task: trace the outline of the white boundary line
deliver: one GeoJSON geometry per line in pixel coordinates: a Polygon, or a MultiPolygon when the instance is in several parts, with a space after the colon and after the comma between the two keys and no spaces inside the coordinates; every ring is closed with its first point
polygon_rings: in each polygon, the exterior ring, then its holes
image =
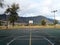
{"type": "Polygon", "coordinates": [[[13,35],[6,37],[2,40],[0,40],[1,41],[5,40],[9,38],[13,37],[13,35]]]}
{"type": "Polygon", "coordinates": [[[31,45],[31,29],[30,32],[30,36],[29,45],[31,45]]]}
{"type": "MultiPolygon", "coordinates": [[[[15,38],[14,39],[7,43],[7,45],[9,45],[14,41],[20,37],[28,37],[26,36],[19,36],[15,38]]],[[[31,33],[30,31],[30,36],[29,45],[31,45],[31,33]]],[[[40,37],[42,36],[37,36],[40,37]]],[[[21,40],[22,40],[22,39],[21,38],[21,40]]],[[[37,39],[36,38],[36,40],[37,40],[37,39]]]]}
{"type": "Polygon", "coordinates": [[[45,37],[43,38],[48,41],[51,45],[54,45],[54,43],[53,43],[48,39],[45,37]]]}
{"type": "Polygon", "coordinates": [[[11,40],[8,44],[7,42],[7,45],[11,44],[14,40],[17,40],[15,39],[11,40]]]}
{"type": "MultiPolygon", "coordinates": [[[[25,37],[23,36],[19,36],[15,38],[14,39],[7,43],[7,45],[9,45],[14,41],[20,37],[25,37]]],[[[53,43],[48,39],[45,37],[43,37],[44,39],[48,41],[51,45],[54,45],[54,43],[53,43]]],[[[31,33],[30,31],[30,36],[29,45],[31,45],[31,33]]]]}
{"type": "Polygon", "coordinates": [[[9,42],[6,44],[9,45],[14,41],[20,37],[25,37],[23,36],[19,36],[13,39],[9,42]]]}

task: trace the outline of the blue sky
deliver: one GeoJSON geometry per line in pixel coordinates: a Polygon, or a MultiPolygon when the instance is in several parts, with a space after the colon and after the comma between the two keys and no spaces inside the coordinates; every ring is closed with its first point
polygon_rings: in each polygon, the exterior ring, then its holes
{"type": "MultiPolygon", "coordinates": [[[[5,0],[5,2],[4,0],[5,4],[10,5],[13,3],[18,3],[20,7],[19,16],[27,17],[32,16],[36,16],[40,15],[45,16],[49,18],[54,18],[54,14],[52,13],[50,12],[54,10],[58,10],[56,13],[56,19],[60,20],[60,0],[5,0]]],[[[1,9],[0,13],[3,13],[7,7],[6,8],[6,5],[4,9],[1,9]]]]}

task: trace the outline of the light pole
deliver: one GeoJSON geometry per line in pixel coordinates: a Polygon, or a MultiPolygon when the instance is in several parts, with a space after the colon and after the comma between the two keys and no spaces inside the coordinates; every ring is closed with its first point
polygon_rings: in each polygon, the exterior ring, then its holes
{"type": "Polygon", "coordinates": [[[52,13],[54,13],[54,23],[53,21],[54,25],[54,28],[56,28],[55,21],[55,14],[57,11],[58,10],[53,10],[52,13]]]}

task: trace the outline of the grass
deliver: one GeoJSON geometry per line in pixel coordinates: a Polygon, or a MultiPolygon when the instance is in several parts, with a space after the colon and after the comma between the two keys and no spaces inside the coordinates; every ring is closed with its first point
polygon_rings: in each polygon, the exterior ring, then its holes
{"type": "MultiPolygon", "coordinates": [[[[53,27],[58,28],[60,28],[60,25],[59,25],[53,26],[55,25],[51,26],[48,25],[44,26],[21,26],[15,25],[14,27],[10,25],[9,24],[8,29],[14,29],[25,28],[55,28],[53,27]]],[[[7,29],[6,26],[0,26],[0,29],[7,29]]]]}

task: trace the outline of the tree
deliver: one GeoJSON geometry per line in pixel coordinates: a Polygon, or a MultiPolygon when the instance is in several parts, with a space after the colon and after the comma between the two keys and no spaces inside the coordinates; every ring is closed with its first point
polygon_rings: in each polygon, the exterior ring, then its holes
{"type": "Polygon", "coordinates": [[[17,14],[19,7],[19,5],[18,4],[15,4],[11,5],[11,7],[8,7],[5,12],[6,13],[9,15],[9,20],[11,24],[12,22],[13,27],[14,25],[15,20],[16,21],[18,17],[18,12],[17,14]]]}
{"type": "Polygon", "coordinates": [[[58,20],[54,20],[54,25],[58,24],[58,20]]]}
{"type": "Polygon", "coordinates": [[[0,0],[0,7],[3,7],[3,1],[5,0],[0,0]]]}
{"type": "MultiPolygon", "coordinates": [[[[5,0],[0,0],[0,7],[3,7],[3,1],[5,0]]],[[[2,21],[0,21],[0,27],[2,25],[2,21]]]]}
{"type": "Polygon", "coordinates": [[[46,21],[44,19],[41,21],[41,25],[46,25],[46,21]]]}
{"type": "Polygon", "coordinates": [[[2,25],[2,21],[0,21],[0,27],[2,25]]]}

